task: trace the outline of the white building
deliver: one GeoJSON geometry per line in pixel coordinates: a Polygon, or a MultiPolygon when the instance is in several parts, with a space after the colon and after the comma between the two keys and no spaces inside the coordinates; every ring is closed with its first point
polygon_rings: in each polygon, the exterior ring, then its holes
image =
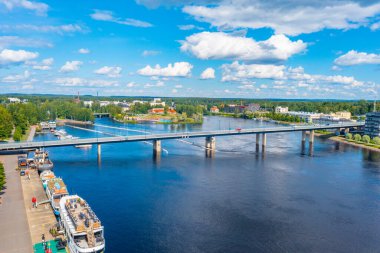
{"type": "Polygon", "coordinates": [[[84,105],[84,106],[88,107],[92,107],[93,103],[95,102],[93,101],[83,101],[84,105]]]}
{"type": "Polygon", "coordinates": [[[100,102],[100,107],[104,107],[109,105],[110,104],[112,103],[109,101],[100,101],[99,104],[100,102]]]}
{"type": "Polygon", "coordinates": [[[284,107],[279,106],[275,107],[275,112],[278,113],[287,113],[288,111],[288,107],[284,107]]]}
{"type": "Polygon", "coordinates": [[[161,98],[154,98],[153,101],[150,102],[150,106],[154,107],[155,106],[160,106],[165,107],[165,102],[161,101],[161,98]]]}
{"type": "Polygon", "coordinates": [[[147,103],[147,101],[137,100],[133,100],[132,103],[133,105],[138,104],[142,104],[147,103]]]}
{"type": "Polygon", "coordinates": [[[18,98],[9,97],[8,99],[10,103],[19,103],[22,101],[18,98]]]}

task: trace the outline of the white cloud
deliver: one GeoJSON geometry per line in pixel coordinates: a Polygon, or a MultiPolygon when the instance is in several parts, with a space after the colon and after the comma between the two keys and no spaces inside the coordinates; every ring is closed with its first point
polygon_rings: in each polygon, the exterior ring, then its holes
{"type": "Polygon", "coordinates": [[[4,4],[8,10],[12,10],[15,8],[21,8],[30,10],[35,11],[37,15],[46,15],[46,13],[49,7],[47,4],[40,2],[25,0],[0,0],[0,3],[4,4]]]}
{"type": "Polygon", "coordinates": [[[317,85],[322,84],[337,84],[348,85],[351,87],[357,87],[362,86],[366,83],[357,80],[351,76],[334,75],[330,76],[324,75],[313,75],[305,73],[303,67],[291,68],[292,67],[287,68],[283,65],[279,65],[241,64],[235,61],[231,64],[226,64],[222,65],[222,81],[226,82],[229,81],[244,83],[251,79],[274,79],[275,87],[277,89],[288,87],[284,85],[286,80],[295,82],[300,87],[305,87],[311,84],[317,85]]]}
{"type": "Polygon", "coordinates": [[[21,82],[26,80],[31,76],[30,72],[26,70],[23,74],[9,75],[3,78],[2,79],[1,81],[5,83],[12,83],[21,82]]]}
{"type": "Polygon", "coordinates": [[[345,66],[357,65],[362,64],[380,64],[380,54],[371,54],[364,52],[358,52],[354,50],[352,50],[347,53],[335,59],[334,63],[338,65],[345,66]]]}
{"type": "Polygon", "coordinates": [[[144,88],[159,87],[164,87],[165,85],[165,83],[161,81],[158,81],[154,84],[148,83],[144,85],[144,88]]]}
{"type": "Polygon", "coordinates": [[[183,87],[183,85],[179,85],[181,84],[173,86],[178,89],[184,88],[183,87]]]}
{"type": "Polygon", "coordinates": [[[146,28],[147,27],[152,27],[152,24],[149,23],[144,21],[128,18],[124,19],[117,17],[114,16],[113,12],[105,10],[95,10],[93,11],[95,12],[90,15],[92,19],[100,21],[106,21],[129,26],[142,27],[146,28]]]}
{"type": "Polygon", "coordinates": [[[79,70],[81,65],[84,63],[80,61],[66,61],[66,63],[61,67],[60,72],[66,73],[69,72],[73,72],[79,70]]]}
{"type": "Polygon", "coordinates": [[[372,31],[376,31],[376,30],[380,29],[380,22],[376,22],[378,23],[373,23],[370,27],[370,28],[372,31]]]}
{"type": "Polygon", "coordinates": [[[223,59],[246,60],[273,61],[286,60],[293,55],[301,52],[305,50],[307,45],[302,40],[292,41],[284,35],[272,35],[269,39],[262,41],[256,41],[251,38],[236,36],[221,32],[201,32],[187,37],[185,41],[181,41],[181,51],[188,52],[201,59],[223,59]]]}
{"type": "Polygon", "coordinates": [[[200,79],[204,80],[207,79],[214,79],[215,77],[215,70],[212,68],[208,68],[204,70],[201,74],[200,79]]]}
{"type": "Polygon", "coordinates": [[[360,4],[349,0],[345,1],[296,1],[286,2],[282,1],[238,0],[226,0],[217,5],[211,6],[200,6],[193,5],[184,7],[183,11],[195,17],[197,20],[209,23],[215,27],[224,28],[250,28],[254,29],[263,28],[272,28],[278,34],[298,35],[299,34],[317,32],[326,29],[336,29],[345,30],[367,25],[370,18],[375,16],[380,13],[380,3],[368,4],[360,4]]]}
{"type": "Polygon", "coordinates": [[[49,33],[56,33],[62,35],[67,33],[84,32],[87,30],[79,25],[75,24],[59,25],[60,26],[47,25],[35,25],[25,24],[11,25],[3,24],[1,25],[0,26],[0,31],[4,32],[8,32],[21,31],[29,32],[34,31],[32,32],[49,33]]]}
{"type": "Polygon", "coordinates": [[[140,86],[134,82],[129,82],[129,84],[128,82],[126,86],[129,88],[140,86]]]}
{"type": "Polygon", "coordinates": [[[146,57],[149,56],[154,56],[159,54],[161,52],[159,51],[149,50],[145,50],[142,52],[142,56],[146,57]]]}
{"type": "Polygon", "coordinates": [[[86,48],[80,48],[78,51],[78,53],[83,54],[89,54],[90,52],[90,50],[86,48]]]}
{"type": "Polygon", "coordinates": [[[18,46],[19,47],[51,47],[54,46],[50,43],[46,41],[39,39],[23,38],[16,36],[0,36],[0,49],[6,48],[10,46],[14,47],[18,46]]]}
{"type": "Polygon", "coordinates": [[[139,75],[148,76],[152,76],[173,77],[187,77],[191,75],[191,70],[194,66],[187,62],[177,62],[173,64],[168,64],[168,66],[166,67],[162,67],[159,65],[152,67],[149,65],[143,68],[138,70],[137,72],[139,75]]]}
{"type": "Polygon", "coordinates": [[[31,52],[23,50],[16,50],[2,49],[4,50],[0,51],[0,65],[12,64],[21,63],[37,58],[40,55],[36,52],[31,52]]]}
{"type": "Polygon", "coordinates": [[[76,77],[65,77],[63,78],[57,78],[52,80],[48,80],[44,82],[47,83],[51,83],[59,85],[57,86],[72,87],[110,87],[119,86],[118,82],[114,81],[106,80],[100,80],[98,79],[94,80],[76,77]]]}
{"type": "Polygon", "coordinates": [[[231,64],[226,64],[222,65],[223,74],[222,77],[222,81],[240,81],[253,78],[268,79],[281,79],[285,78],[285,66],[281,65],[280,66],[268,64],[264,65],[258,64],[244,65],[246,64],[240,64],[236,61],[231,64]]]}
{"type": "Polygon", "coordinates": [[[116,67],[105,66],[103,67],[98,69],[93,72],[100,75],[105,75],[112,78],[116,78],[121,76],[120,73],[121,75],[122,68],[120,67],[114,66],[116,67]]]}
{"type": "Polygon", "coordinates": [[[181,30],[204,30],[202,27],[196,26],[192,24],[187,24],[189,25],[178,25],[178,28],[181,30]]]}
{"type": "Polygon", "coordinates": [[[54,59],[52,58],[46,58],[48,59],[44,59],[40,64],[33,65],[33,69],[40,70],[50,70],[52,65],[53,65],[54,61],[54,59]]]}
{"type": "Polygon", "coordinates": [[[175,94],[179,92],[178,91],[177,89],[172,89],[172,91],[171,92],[175,94]]]}

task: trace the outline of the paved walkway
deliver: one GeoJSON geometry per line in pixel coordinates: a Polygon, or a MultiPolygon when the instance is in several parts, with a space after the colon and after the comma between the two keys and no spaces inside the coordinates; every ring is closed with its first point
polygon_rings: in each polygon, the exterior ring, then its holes
{"type": "Polygon", "coordinates": [[[57,222],[52,209],[50,203],[40,205],[36,208],[32,208],[32,204],[31,200],[33,196],[37,198],[37,202],[41,202],[48,199],[44,190],[40,179],[37,171],[34,170],[30,172],[30,180],[25,176],[21,178],[22,190],[23,191],[26,210],[30,230],[30,234],[33,244],[40,243],[41,241],[41,235],[45,233],[46,240],[52,240],[53,238],[49,232],[50,228],[52,228],[57,222]]]}
{"type": "Polygon", "coordinates": [[[35,135],[36,130],[36,126],[32,125],[34,126],[31,126],[29,134],[27,139],[28,143],[29,141],[33,141],[33,139],[35,135]]]}
{"type": "Polygon", "coordinates": [[[14,169],[17,167],[17,155],[8,155],[4,156],[0,156],[0,161],[5,165],[6,181],[6,189],[1,197],[2,197],[2,204],[0,204],[0,253],[26,253],[33,252],[33,247],[31,237],[29,231],[29,227],[24,202],[22,189],[20,179],[19,172],[14,169]]]}

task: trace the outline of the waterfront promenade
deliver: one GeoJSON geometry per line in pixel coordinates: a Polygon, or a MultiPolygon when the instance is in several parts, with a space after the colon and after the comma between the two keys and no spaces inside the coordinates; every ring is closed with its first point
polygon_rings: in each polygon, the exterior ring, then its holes
{"type": "Polygon", "coordinates": [[[22,188],[20,179],[19,172],[14,169],[17,167],[17,155],[7,155],[5,156],[0,156],[0,160],[4,165],[6,176],[6,188],[3,195],[1,195],[2,199],[2,204],[0,204],[0,253],[27,253],[32,252],[32,242],[30,234],[22,188]]]}
{"type": "Polygon", "coordinates": [[[30,232],[31,237],[33,245],[37,243],[41,242],[41,235],[44,234],[46,241],[52,240],[53,238],[49,232],[50,228],[52,228],[57,222],[52,209],[50,203],[47,203],[40,205],[36,208],[32,208],[32,204],[31,200],[33,196],[37,198],[37,202],[41,202],[48,199],[47,198],[37,171],[31,171],[30,176],[30,180],[25,176],[21,177],[22,191],[23,191],[24,199],[30,232]]]}

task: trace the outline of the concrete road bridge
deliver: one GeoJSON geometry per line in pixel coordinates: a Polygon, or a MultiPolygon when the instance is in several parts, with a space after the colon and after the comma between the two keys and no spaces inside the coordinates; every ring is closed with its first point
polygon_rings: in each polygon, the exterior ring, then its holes
{"type": "Polygon", "coordinates": [[[328,124],[322,125],[297,125],[289,126],[267,127],[244,129],[221,130],[190,132],[156,133],[150,133],[128,136],[122,136],[76,139],[70,139],[51,141],[41,141],[19,142],[0,144],[0,151],[27,150],[41,148],[46,148],[92,144],[98,145],[98,155],[100,158],[101,152],[101,145],[103,144],[127,142],[146,141],[153,141],[153,153],[155,156],[160,155],[162,151],[161,144],[161,140],[196,138],[205,138],[205,144],[206,156],[212,156],[216,148],[215,137],[222,136],[247,135],[254,134],[256,135],[256,151],[259,151],[260,141],[261,136],[261,142],[262,150],[264,150],[267,142],[266,135],[272,133],[298,132],[302,132],[302,142],[303,148],[306,142],[306,133],[309,132],[309,149],[312,148],[314,140],[314,130],[322,130],[335,129],[339,131],[343,129],[347,131],[350,129],[363,127],[365,123],[359,122],[351,123],[328,124]]]}

